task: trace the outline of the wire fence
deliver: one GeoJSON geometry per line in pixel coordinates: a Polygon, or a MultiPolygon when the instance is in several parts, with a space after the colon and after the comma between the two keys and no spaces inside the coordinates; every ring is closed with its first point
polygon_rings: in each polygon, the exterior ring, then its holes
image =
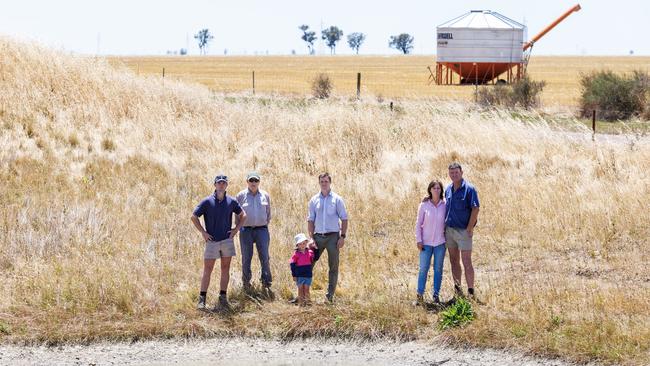
{"type": "MultiPolygon", "coordinates": [[[[158,75],[162,78],[202,84],[215,91],[224,93],[279,94],[301,96],[312,96],[312,81],[321,73],[327,74],[333,85],[333,95],[340,97],[367,99],[375,99],[380,102],[407,99],[422,99],[433,98],[442,100],[465,101],[477,101],[477,87],[473,85],[456,85],[436,86],[429,69],[420,63],[411,65],[403,62],[392,67],[388,65],[352,66],[348,68],[339,66],[316,68],[300,66],[298,61],[288,60],[286,64],[278,64],[258,69],[244,63],[239,60],[231,65],[215,64],[188,65],[169,63],[161,67],[164,62],[157,60],[141,63],[127,61],[123,63],[138,74],[151,75],[158,75]]],[[[582,118],[591,120],[591,128],[595,133],[598,129],[598,123],[602,122],[605,115],[619,114],[624,115],[624,111],[591,109],[581,113],[579,105],[579,90],[577,86],[568,89],[564,83],[558,90],[545,88],[541,98],[543,106],[557,104],[571,107],[578,114],[582,114],[582,118]]],[[[634,116],[642,120],[648,116],[643,116],[634,116]]]]}

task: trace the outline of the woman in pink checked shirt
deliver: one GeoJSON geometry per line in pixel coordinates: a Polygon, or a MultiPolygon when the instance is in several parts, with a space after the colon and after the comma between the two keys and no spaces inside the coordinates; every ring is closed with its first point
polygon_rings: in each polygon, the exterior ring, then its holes
{"type": "Polygon", "coordinates": [[[416,303],[420,305],[424,304],[424,293],[432,256],[433,256],[434,268],[433,291],[432,295],[434,303],[440,303],[439,294],[441,286],[445,251],[445,225],[446,205],[443,199],[443,187],[441,182],[433,180],[429,184],[427,189],[428,197],[419,205],[415,229],[416,242],[419,250],[419,267],[416,303]]]}

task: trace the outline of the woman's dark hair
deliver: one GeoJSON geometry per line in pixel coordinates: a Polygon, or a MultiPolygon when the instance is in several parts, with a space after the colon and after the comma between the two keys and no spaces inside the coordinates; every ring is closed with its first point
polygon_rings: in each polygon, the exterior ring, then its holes
{"type": "Polygon", "coordinates": [[[427,190],[428,199],[431,200],[432,200],[432,193],[431,191],[432,189],[436,184],[439,185],[440,189],[440,193],[439,197],[442,201],[443,197],[443,190],[444,190],[443,186],[441,182],[436,180],[432,180],[429,184],[427,190]]]}

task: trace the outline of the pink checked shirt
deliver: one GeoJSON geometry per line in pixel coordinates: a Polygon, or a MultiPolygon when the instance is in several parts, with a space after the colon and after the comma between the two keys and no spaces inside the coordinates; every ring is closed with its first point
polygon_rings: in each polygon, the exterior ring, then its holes
{"type": "Polygon", "coordinates": [[[290,260],[290,263],[294,263],[298,266],[302,266],[311,265],[313,262],[314,257],[314,253],[311,249],[307,249],[303,252],[299,252],[301,251],[296,250],[290,260]]]}
{"type": "Polygon", "coordinates": [[[445,230],[446,203],[442,200],[439,201],[437,206],[430,200],[422,202],[419,206],[415,228],[416,242],[420,242],[429,246],[437,246],[445,243],[444,228],[445,230]]]}

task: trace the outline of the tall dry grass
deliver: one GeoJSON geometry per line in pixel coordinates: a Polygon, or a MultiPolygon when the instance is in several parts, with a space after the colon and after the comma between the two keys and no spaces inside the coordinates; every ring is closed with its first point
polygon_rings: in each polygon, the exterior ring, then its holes
{"type": "MultiPolygon", "coordinates": [[[[466,105],[435,101],[402,101],[394,111],[379,103],[273,97],[218,96],[202,87],[138,77],[128,71],[112,69],[102,60],[81,59],[0,38],[0,200],[0,336],[3,342],[74,342],[155,337],[238,335],[281,337],[326,336],[360,339],[388,338],[415,339],[508,348],[571,359],[640,364],[650,362],[650,293],[648,199],[650,195],[650,141],[645,136],[595,140],[575,121],[568,133],[548,118],[526,113],[523,119],[503,111],[481,112],[466,105]],[[231,175],[231,194],[244,187],[245,173],[254,167],[263,175],[262,187],[273,197],[272,265],[278,302],[256,302],[240,293],[239,264],[234,265],[231,296],[238,305],[232,317],[209,316],[194,310],[201,270],[202,242],[189,220],[193,206],[211,191],[210,179],[217,170],[231,175]],[[440,333],[436,327],[437,315],[410,306],[416,287],[417,257],[413,235],[414,213],[430,179],[446,180],[446,165],[453,160],[463,163],[466,177],[478,187],[482,208],[474,244],[477,287],[484,304],[476,307],[477,319],[465,328],[440,333]],[[318,190],[316,174],[326,170],[333,175],[333,189],[346,199],[351,221],[349,239],[341,257],[341,272],[336,306],[317,305],[305,311],[282,302],[293,291],[288,264],[293,234],[306,230],[306,201],[318,190]]],[[[324,263],[318,263],[313,291],[316,299],[323,295],[327,277],[324,263]]],[[[453,294],[447,262],[442,294],[446,298],[453,294]]]]}

